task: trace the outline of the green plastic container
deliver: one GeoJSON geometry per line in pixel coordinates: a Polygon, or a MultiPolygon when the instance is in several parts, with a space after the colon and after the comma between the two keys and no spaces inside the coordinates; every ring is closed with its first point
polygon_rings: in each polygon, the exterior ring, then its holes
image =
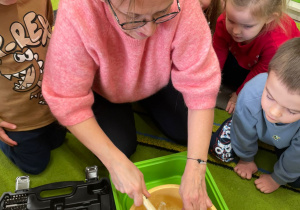
{"type": "Polygon", "coordinates": [[[291,0],[295,2],[300,3],[300,0],[291,0]]]}
{"type": "MultiPolygon", "coordinates": [[[[147,188],[147,190],[160,185],[171,184],[181,184],[181,177],[184,171],[185,166],[186,162],[187,153],[183,152],[174,154],[157,158],[147,160],[135,163],[135,164],[141,171],[143,173],[147,188]]],[[[209,196],[215,207],[219,210],[228,210],[228,208],[208,168],[207,167],[206,174],[206,182],[207,192],[209,196]]],[[[114,198],[117,210],[128,210],[133,204],[133,200],[126,194],[124,194],[116,190],[116,189],[112,182],[111,182],[113,193],[114,198]]]]}

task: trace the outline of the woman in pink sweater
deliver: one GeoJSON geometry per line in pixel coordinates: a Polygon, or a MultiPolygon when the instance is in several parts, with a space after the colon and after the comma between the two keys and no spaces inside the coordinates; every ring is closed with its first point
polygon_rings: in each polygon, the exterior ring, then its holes
{"type": "Polygon", "coordinates": [[[101,1],[89,0],[65,0],[60,2],[55,28],[47,54],[43,84],[43,93],[55,117],[75,135],[80,141],[98,157],[107,168],[114,184],[117,189],[133,198],[136,206],[140,206],[142,202],[142,195],[149,196],[142,174],[128,158],[136,150],[136,133],[131,102],[141,101],[146,107],[164,133],[179,143],[184,143],[188,140],[188,158],[180,189],[185,209],[205,209],[212,204],[206,193],[205,178],[206,164],[198,164],[197,158],[206,161],[212,128],[214,108],[220,83],[220,72],[218,60],[212,47],[210,30],[203,14],[198,0],[112,0],[101,1]]]}

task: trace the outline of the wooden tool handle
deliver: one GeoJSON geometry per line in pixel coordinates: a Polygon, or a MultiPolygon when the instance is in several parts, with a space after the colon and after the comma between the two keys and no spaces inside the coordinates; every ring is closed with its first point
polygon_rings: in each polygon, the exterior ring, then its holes
{"type": "Polygon", "coordinates": [[[208,208],[208,210],[217,210],[215,206],[213,205],[212,207],[208,208]]]}
{"type": "Polygon", "coordinates": [[[156,209],[150,201],[143,195],[143,204],[146,208],[148,210],[156,210],[156,209]]]}

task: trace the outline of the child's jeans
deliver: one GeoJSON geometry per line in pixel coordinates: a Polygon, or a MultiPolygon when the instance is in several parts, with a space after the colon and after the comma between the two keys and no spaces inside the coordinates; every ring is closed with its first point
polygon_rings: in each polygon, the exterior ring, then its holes
{"type": "Polygon", "coordinates": [[[212,154],[216,157],[224,162],[229,162],[233,160],[236,156],[233,150],[231,145],[230,132],[232,118],[230,118],[223,122],[223,123],[215,133],[213,134],[211,138],[209,151],[212,154]]]}
{"type": "MultiPolygon", "coordinates": [[[[224,162],[229,162],[233,160],[236,156],[231,145],[230,131],[231,127],[232,118],[230,116],[230,118],[223,122],[223,123],[216,132],[212,135],[209,149],[210,153],[214,155],[216,157],[224,162]]],[[[300,188],[300,176],[296,181],[292,183],[287,183],[291,186],[296,188],[300,188]]],[[[275,151],[278,159],[279,159],[281,155],[287,148],[281,149],[279,149],[275,147],[275,151]]]]}
{"type": "Polygon", "coordinates": [[[13,131],[6,131],[6,133],[10,138],[18,143],[18,145],[11,147],[0,140],[0,147],[4,154],[15,164],[23,171],[30,174],[38,174],[42,172],[46,167],[49,163],[51,150],[56,148],[60,146],[63,142],[65,138],[66,133],[66,129],[60,125],[56,122],[49,125],[38,129],[27,131],[21,131],[17,132],[13,131]]]}

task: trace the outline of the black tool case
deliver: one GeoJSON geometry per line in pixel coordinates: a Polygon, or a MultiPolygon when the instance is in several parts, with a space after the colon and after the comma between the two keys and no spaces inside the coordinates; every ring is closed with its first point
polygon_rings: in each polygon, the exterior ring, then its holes
{"type": "Polygon", "coordinates": [[[114,203],[112,191],[109,179],[105,178],[98,179],[97,170],[97,166],[95,166],[86,168],[86,181],[70,181],[53,183],[33,188],[29,188],[29,177],[27,176],[17,177],[16,184],[16,189],[15,193],[8,192],[3,194],[0,199],[0,210],[72,210],[115,210],[115,203],[114,203]],[[65,188],[72,189],[72,192],[66,195],[61,195],[47,198],[41,197],[41,193],[45,191],[53,191],[65,188]]]}

